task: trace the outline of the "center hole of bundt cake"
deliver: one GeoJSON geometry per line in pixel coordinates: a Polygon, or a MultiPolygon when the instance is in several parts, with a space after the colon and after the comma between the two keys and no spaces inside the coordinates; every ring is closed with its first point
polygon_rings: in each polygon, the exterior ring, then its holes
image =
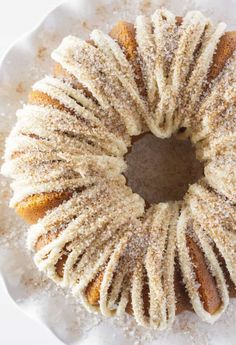
{"type": "Polygon", "coordinates": [[[132,189],[135,192],[142,196],[148,204],[168,201],[173,200],[181,200],[188,189],[189,185],[197,181],[203,174],[203,165],[196,159],[195,150],[189,140],[182,141],[178,140],[173,137],[169,139],[160,139],[156,137],[151,133],[147,133],[134,138],[132,146],[125,158],[128,167],[125,175],[127,179],[127,183],[132,189]]]}

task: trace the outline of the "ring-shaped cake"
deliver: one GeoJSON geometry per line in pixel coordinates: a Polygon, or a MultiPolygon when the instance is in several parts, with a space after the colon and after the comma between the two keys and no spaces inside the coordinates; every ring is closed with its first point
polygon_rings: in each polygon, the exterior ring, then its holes
{"type": "Polygon", "coordinates": [[[4,164],[1,172],[14,179],[12,186],[14,194],[10,204],[23,219],[32,224],[28,233],[28,246],[35,254],[34,258],[37,266],[59,285],[71,288],[75,296],[79,296],[88,310],[110,316],[127,312],[134,315],[137,322],[143,326],[162,329],[171,325],[177,313],[191,308],[205,321],[212,323],[219,318],[229,304],[229,296],[235,296],[236,272],[236,151],[236,53],[236,32],[225,32],[225,23],[215,25],[198,11],[188,12],[184,18],[177,17],[165,9],[159,9],[150,17],[138,16],[135,25],[119,21],[108,36],[99,30],[93,30],[89,42],[75,37],[66,37],[52,55],[56,63],[53,76],[47,76],[35,84],[29,98],[29,103],[17,112],[17,122],[7,139],[4,164]],[[124,157],[136,136],[149,131],[159,138],[168,138],[174,135],[178,138],[189,138],[195,146],[197,157],[204,165],[204,178],[190,186],[183,200],[164,202],[146,207],[145,201],[128,187],[124,175],[126,164],[124,157]]]}

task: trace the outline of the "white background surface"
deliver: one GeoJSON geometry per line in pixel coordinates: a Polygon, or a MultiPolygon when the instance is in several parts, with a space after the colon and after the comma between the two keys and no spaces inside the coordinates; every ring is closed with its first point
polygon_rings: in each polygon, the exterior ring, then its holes
{"type": "MultiPolygon", "coordinates": [[[[0,57],[9,45],[13,43],[16,39],[26,32],[34,28],[46,13],[62,1],[60,0],[0,0],[0,57]]],[[[0,280],[0,345],[30,345],[58,345],[62,344],[43,326],[33,321],[19,311],[6,295],[2,282],[0,280]]],[[[102,345],[105,333],[103,329],[97,332],[95,331],[86,343],[92,345],[91,338],[94,340],[99,340],[102,345]]],[[[220,4],[225,4],[225,0],[193,0],[198,1],[204,5],[213,1],[215,7],[220,4]]],[[[216,337],[215,345],[226,343],[219,333],[216,337]]],[[[176,343],[189,344],[194,342],[178,342],[178,333],[172,336],[176,343]]],[[[219,17],[224,16],[227,11],[227,7],[225,5],[225,11],[221,11],[219,17]]],[[[227,344],[234,345],[235,339],[231,342],[227,340],[227,344]]],[[[205,340],[198,343],[206,344],[205,340]]],[[[214,330],[217,334],[217,325],[214,330]]],[[[197,335],[201,334],[196,329],[197,335]]],[[[190,333],[186,333],[187,338],[190,333]]],[[[198,335],[197,339],[202,339],[198,335]]],[[[195,338],[195,332],[192,336],[195,338]]],[[[197,340],[193,344],[197,344],[197,340]]],[[[209,343],[213,345],[212,341],[209,343]]],[[[120,339],[118,335],[118,340],[120,339]]]]}
{"type": "MultiPolygon", "coordinates": [[[[0,345],[13,345],[17,344],[32,345],[59,345],[63,343],[56,339],[46,327],[39,324],[30,319],[19,310],[18,309],[6,294],[2,281],[0,279],[0,345]]],[[[28,31],[33,29],[38,22],[54,7],[62,2],[61,0],[42,0],[38,1],[26,0],[0,0],[0,60],[5,50],[17,39],[28,31]]]]}

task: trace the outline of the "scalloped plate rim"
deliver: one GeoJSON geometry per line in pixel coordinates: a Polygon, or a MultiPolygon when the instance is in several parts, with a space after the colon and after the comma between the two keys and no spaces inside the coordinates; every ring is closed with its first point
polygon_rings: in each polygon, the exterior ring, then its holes
{"type": "MultiPolygon", "coordinates": [[[[62,10],[63,8],[67,7],[75,1],[73,0],[65,0],[47,12],[36,25],[11,43],[5,51],[2,56],[0,60],[0,84],[1,82],[1,77],[2,71],[4,67],[4,64],[11,53],[21,45],[24,47],[25,43],[31,39],[32,37],[36,36],[37,32],[45,25],[46,21],[54,15],[58,10],[62,10]]],[[[5,273],[3,273],[0,266],[0,278],[3,284],[3,288],[9,297],[11,301],[16,307],[19,310],[29,317],[31,319],[44,326],[58,339],[63,343],[63,339],[61,339],[59,335],[42,319],[38,316],[32,313],[27,311],[26,308],[16,301],[12,295],[11,290],[8,283],[8,280],[5,273]]],[[[25,48],[20,48],[23,49],[25,48]]]]}

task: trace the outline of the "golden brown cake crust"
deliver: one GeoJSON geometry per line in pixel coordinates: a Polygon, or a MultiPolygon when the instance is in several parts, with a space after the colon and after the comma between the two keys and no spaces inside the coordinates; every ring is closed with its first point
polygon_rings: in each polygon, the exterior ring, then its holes
{"type": "Polygon", "coordinates": [[[63,201],[68,200],[71,196],[73,192],[67,191],[63,192],[57,192],[43,193],[30,196],[16,205],[15,209],[17,214],[29,223],[32,224],[36,223],[39,219],[45,216],[46,212],[60,205],[63,201]]]}
{"type": "Polygon", "coordinates": [[[209,271],[203,254],[197,245],[191,237],[187,236],[187,243],[189,250],[190,256],[193,263],[194,269],[195,274],[200,286],[199,287],[199,291],[205,310],[211,314],[213,314],[220,308],[221,304],[221,300],[218,292],[216,287],[215,280],[212,276],[209,271]]]}
{"type": "Polygon", "coordinates": [[[88,286],[86,290],[87,297],[90,304],[96,306],[99,304],[100,294],[100,289],[103,278],[103,272],[101,271],[96,277],[88,286]]]}
{"type": "Polygon", "coordinates": [[[122,48],[123,49],[128,61],[130,62],[133,67],[135,74],[135,79],[140,91],[141,95],[145,96],[146,94],[145,88],[144,86],[141,67],[140,62],[138,59],[136,36],[135,28],[133,24],[123,21],[119,21],[112,29],[110,33],[110,36],[118,42],[118,43],[122,48]]]}
{"type": "Polygon", "coordinates": [[[42,105],[47,106],[51,106],[57,109],[62,111],[64,110],[69,111],[69,109],[65,108],[65,106],[61,104],[58,100],[52,98],[48,95],[42,92],[35,90],[36,91],[31,91],[30,95],[29,93],[28,102],[31,104],[42,105]]]}
{"type": "Polygon", "coordinates": [[[234,32],[226,32],[221,38],[218,44],[217,50],[216,51],[214,55],[212,65],[209,71],[208,77],[208,81],[211,81],[218,76],[218,75],[222,70],[227,61],[232,55],[234,51],[236,48],[236,31],[232,31],[234,32]]]}

